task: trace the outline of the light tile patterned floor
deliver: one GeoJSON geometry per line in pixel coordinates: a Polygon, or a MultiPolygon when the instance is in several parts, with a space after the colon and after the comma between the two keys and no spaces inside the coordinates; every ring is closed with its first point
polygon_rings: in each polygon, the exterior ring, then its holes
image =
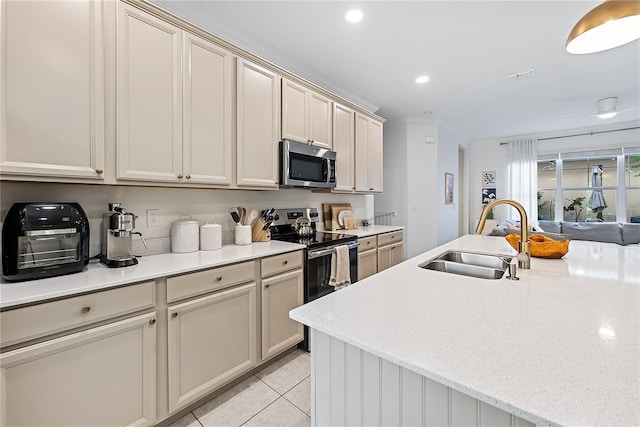
{"type": "Polygon", "coordinates": [[[174,423],[170,427],[267,426],[310,426],[310,354],[299,349],[270,365],[231,389],[204,404],[174,423]]]}

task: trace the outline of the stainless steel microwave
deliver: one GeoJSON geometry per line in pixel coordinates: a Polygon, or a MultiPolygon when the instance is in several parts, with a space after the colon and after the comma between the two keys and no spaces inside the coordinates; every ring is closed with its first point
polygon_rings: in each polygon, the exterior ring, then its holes
{"type": "Polygon", "coordinates": [[[285,188],[334,188],[336,185],[336,153],[330,150],[285,139],[280,142],[280,187],[285,188]]]}

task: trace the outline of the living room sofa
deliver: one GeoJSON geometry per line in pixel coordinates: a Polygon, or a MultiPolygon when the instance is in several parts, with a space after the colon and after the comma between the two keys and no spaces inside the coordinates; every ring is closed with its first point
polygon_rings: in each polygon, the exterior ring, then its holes
{"type": "Polygon", "coordinates": [[[572,240],[585,240],[614,243],[621,245],[636,244],[640,244],[640,224],[634,223],[589,222],[571,222],[539,221],[540,227],[546,232],[560,233],[569,235],[572,240]]]}

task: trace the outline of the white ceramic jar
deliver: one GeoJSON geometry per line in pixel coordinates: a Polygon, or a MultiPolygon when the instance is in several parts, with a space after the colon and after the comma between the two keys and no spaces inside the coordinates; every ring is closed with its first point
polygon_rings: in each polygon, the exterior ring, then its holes
{"type": "Polygon", "coordinates": [[[200,227],[200,250],[214,250],[221,249],[222,245],[222,228],[220,224],[210,223],[208,222],[200,227]]]}
{"type": "Polygon", "coordinates": [[[171,228],[171,251],[175,253],[185,253],[197,251],[199,250],[199,223],[189,217],[185,219],[181,218],[173,222],[171,228]]]}

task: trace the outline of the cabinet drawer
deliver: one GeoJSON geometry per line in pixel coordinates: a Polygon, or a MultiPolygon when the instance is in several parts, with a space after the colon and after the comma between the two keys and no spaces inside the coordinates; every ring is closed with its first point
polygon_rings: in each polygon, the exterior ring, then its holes
{"type": "Polygon", "coordinates": [[[382,246],[393,243],[401,242],[403,239],[403,231],[398,231],[394,232],[386,233],[378,235],[377,240],[377,242],[378,246],[382,246]]]}
{"type": "Polygon", "coordinates": [[[358,247],[358,251],[359,253],[376,248],[376,236],[373,236],[369,237],[359,238],[358,240],[360,244],[358,247]]]}
{"type": "Polygon", "coordinates": [[[262,259],[261,262],[261,271],[262,277],[266,277],[272,275],[282,272],[301,267],[303,263],[303,255],[302,251],[297,251],[262,259]]]}
{"type": "Polygon", "coordinates": [[[151,307],[155,306],[155,282],[151,281],[135,285],[65,299],[7,311],[0,313],[0,342],[2,346],[9,345],[51,334],[151,307]]]}
{"type": "Polygon", "coordinates": [[[255,280],[255,265],[254,261],[215,268],[203,271],[170,278],[167,279],[167,301],[172,302],[189,297],[194,296],[221,289],[234,285],[255,280]]]}

